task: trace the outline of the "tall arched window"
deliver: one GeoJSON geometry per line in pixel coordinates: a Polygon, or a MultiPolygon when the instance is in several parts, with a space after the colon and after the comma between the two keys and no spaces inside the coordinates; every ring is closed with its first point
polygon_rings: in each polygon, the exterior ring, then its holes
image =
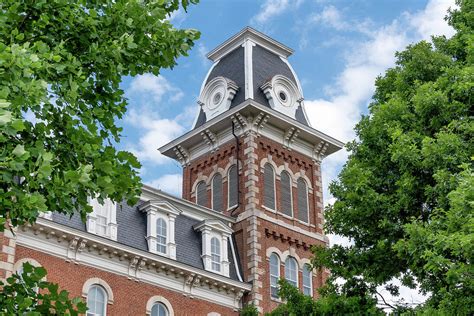
{"type": "Polygon", "coordinates": [[[308,221],[308,195],[306,181],[301,178],[299,178],[297,182],[298,202],[298,219],[302,221],[307,223],[308,221]]]}
{"type": "Polygon", "coordinates": [[[157,221],[157,251],[160,253],[166,254],[167,252],[167,225],[166,221],[162,218],[158,218],[157,221]]]}
{"type": "Polygon", "coordinates": [[[206,189],[206,183],[203,181],[202,181],[198,183],[196,187],[196,203],[199,205],[203,206],[208,207],[208,201],[206,189]]]}
{"type": "Polygon", "coordinates": [[[289,173],[285,171],[282,171],[280,179],[280,185],[281,191],[280,195],[281,201],[281,212],[286,215],[291,216],[292,216],[292,204],[291,183],[291,179],[289,173]]]}
{"type": "Polygon", "coordinates": [[[229,168],[228,175],[228,208],[236,207],[238,203],[237,198],[238,193],[237,195],[239,189],[237,185],[237,180],[238,174],[237,170],[238,170],[236,165],[234,165],[229,168]]]}
{"type": "Polygon", "coordinates": [[[306,264],[304,264],[302,273],[303,279],[303,292],[305,295],[312,296],[312,274],[310,265],[306,264]]]}
{"type": "Polygon", "coordinates": [[[280,261],[278,257],[275,253],[272,253],[270,257],[270,290],[271,296],[277,298],[278,296],[278,281],[280,277],[280,261]]]}
{"type": "Polygon", "coordinates": [[[106,316],[106,309],[108,298],[105,290],[101,286],[97,285],[92,285],[89,289],[87,296],[87,308],[88,306],[87,316],[106,316]]]}
{"type": "Polygon", "coordinates": [[[211,268],[212,270],[220,272],[221,270],[221,251],[220,242],[217,237],[213,237],[212,239],[211,237],[211,268]]]}
{"type": "Polygon", "coordinates": [[[267,163],[264,167],[264,206],[274,210],[275,208],[275,178],[274,171],[271,165],[267,163]]]}
{"type": "Polygon", "coordinates": [[[212,182],[212,209],[216,211],[221,212],[223,211],[223,187],[222,178],[221,174],[218,173],[213,177],[212,182]]]}
{"type": "Polygon", "coordinates": [[[155,303],[152,308],[151,311],[150,316],[168,316],[169,314],[168,310],[164,304],[160,303],[155,303]]]}
{"type": "Polygon", "coordinates": [[[285,279],[291,284],[296,287],[298,287],[298,275],[297,260],[292,257],[288,257],[285,262],[285,279]]]}

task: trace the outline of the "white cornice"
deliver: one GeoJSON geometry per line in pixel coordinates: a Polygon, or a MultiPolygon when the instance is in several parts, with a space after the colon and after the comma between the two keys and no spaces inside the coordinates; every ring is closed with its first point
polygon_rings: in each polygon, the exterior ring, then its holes
{"type": "Polygon", "coordinates": [[[278,55],[286,58],[292,54],[293,50],[279,42],[260,32],[250,27],[246,27],[207,54],[208,58],[213,61],[217,61],[238,47],[245,43],[245,41],[250,39],[253,42],[273,52],[278,55]]]}
{"type": "Polygon", "coordinates": [[[245,127],[244,131],[252,130],[275,140],[283,144],[283,136],[278,140],[280,134],[284,135],[287,130],[294,127],[300,131],[292,149],[320,162],[324,157],[333,153],[343,148],[344,144],[338,140],[319,131],[301,123],[279,112],[261,104],[252,99],[248,99],[237,106],[215,117],[199,127],[181,136],[160,148],[159,151],[163,154],[174,159],[178,159],[173,149],[177,147],[185,148],[189,152],[190,156],[188,162],[211,151],[211,149],[204,146],[200,133],[205,130],[210,130],[218,135],[218,146],[231,139],[226,130],[231,127],[232,118],[238,116],[246,118],[248,123],[245,127]],[[268,118],[265,120],[266,125],[263,129],[257,126],[253,122],[253,118],[262,116],[268,118]],[[315,151],[322,143],[326,149],[323,155],[315,151]],[[228,136],[221,138],[224,134],[228,136]],[[252,118],[252,121],[247,119],[252,118]]]}
{"type": "MultiPolygon", "coordinates": [[[[194,292],[189,289],[189,295],[198,297],[199,288],[208,285],[210,289],[204,288],[203,291],[219,293],[223,291],[236,298],[251,290],[251,285],[247,283],[236,281],[226,277],[190,266],[165,257],[130,247],[108,239],[72,228],[47,220],[39,218],[34,226],[23,226],[18,233],[17,243],[26,247],[35,249],[53,255],[62,257],[66,260],[93,266],[99,269],[108,270],[117,274],[125,275],[132,279],[147,282],[159,286],[163,285],[153,281],[162,273],[175,279],[183,279],[183,283],[191,277],[196,288],[194,292]]],[[[176,287],[172,290],[183,291],[183,287],[176,287]]],[[[239,301],[231,307],[238,308],[239,301]]],[[[201,298],[209,300],[209,296],[201,298]]],[[[219,301],[214,303],[223,303],[219,301]]]]}

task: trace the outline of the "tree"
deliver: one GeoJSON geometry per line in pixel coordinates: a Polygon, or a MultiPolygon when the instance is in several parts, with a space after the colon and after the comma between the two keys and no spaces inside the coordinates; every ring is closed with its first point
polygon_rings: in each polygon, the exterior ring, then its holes
{"type": "Polygon", "coordinates": [[[7,279],[7,284],[0,284],[3,287],[0,293],[0,315],[75,315],[84,314],[87,310],[86,305],[81,298],[70,299],[67,291],[63,290],[59,291],[58,285],[44,281],[46,274],[46,270],[41,267],[35,267],[28,263],[24,263],[21,275],[15,274],[11,277],[7,279]]]}
{"type": "MultiPolygon", "coordinates": [[[[179,56],[185,55],[199,37],[199,32],[192,29],[175,29],[169,21],[170,15],[181,7],[186,8],[197,0],[172,0],[162,1],[122,0],[78,1],[60,0],[43,1],[25,0],[4,0],[0,5],[0,234],[8,223],[14,227],[35,221],[41,212],[79,213],[84,221],[91,208],[87,203],[88,197],[97,197],[101,202],[106,198],[133,204],[139,195],[141,187],[138,171],[140,164],[130,152],[115,150],[114,144],[120,141],[121,129],[115,123],[126,113],[127,101],[119,85],[123,76],[151,73],[158,75],[162,68],[172,68],[179,56]]],[[[66,291],[58,291],[58,286],[41,280],[45,273],[44,269],[25,266],[26,274],[10,278],[0,294],[0,314],[76,314],[84,311],[85,305],[76,300],[70,300],[66,291]],[[35,286],[43,290],[38,293],[32,290],[35,286]]]]}
{"type": "Polygon", "coordinates": [[[451,38],[435,37],[432,44],[422,41],[397,54],[396,66],[377,79],[375,95],[369,108],[370,114],[363,117],[356,127],[357,140],[346,145],[350,155],[337,180],[330,185],[330,190],[337,201],[325,210],[327,232],[344,236],[353,241],[350,246],[334,246],[328,249],[316,248],[313,262],[316,267],[326,266],[331,270],[333,283],[338,278],[359,286],[361,282],[366,285],[366,294],[375,296],[377,286],[384,285],[395,295],[399,288],[389,282],[394,278],[401,278],[403,284],[414,288],[417,284],[423,292],[431,294],[425,305],[416,311],[422,312],[428,310],[449,314],[465,315],[474,313],[474,289],[472,261],[474,257],[473,179],[474,133],[473,109],[474,99],[474,1],[458,1],[459,9],[449,12],[448,22],[458,32],[451,38]]]}
{"type": "Polygon", "coordinates": [[[115,150],[114,144],[120,140],[121,129],[115,123],[126,111],[127,101],[119,85],[123,76],[147,73],[159,74],[160,69],[174,67],[177,57],[186,54],[200,34],[194,29],[175,29],[168,19],[181,5],[185,10],[191,0],[148,1],[132,0],[71,1],[67,0],[42,1],[24,0],[5,0],[0,3],[0,180],[0,232],[8,218],[14,227],[34,221],[40,213],[48,211],[66,213],[79,212],[84,220],[91,208],[87,202],[88,197],[109,198],[115,201],[127,200],[131,205],[140,194],[139,162],[130,152],[115,150]]]}

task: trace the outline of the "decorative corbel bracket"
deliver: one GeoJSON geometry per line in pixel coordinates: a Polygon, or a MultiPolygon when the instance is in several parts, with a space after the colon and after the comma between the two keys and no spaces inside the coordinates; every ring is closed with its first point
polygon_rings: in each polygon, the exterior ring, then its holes
{"type": "Polygon", "coordinates": [[[321,141],[319,144],[314,147],[313,154],[313,160],[318,161],[316,162],[321,163],[325,156],[325,154],[329,146],[329,143],[327,142],[321,141]]]}
{"type": "Polygon", "coordinates": [[[211,153],[217,150],[218,150],[217,138],[216,134],[212,132],[208,129],[207,129],[202,132],[201,131],[201,136],[202,136],[205,143],[210,147],[211,151],[211,153]]]}
{"type": "Polygon", "coordinates": [[[173,148],[173,149],[179,161],[183,167],[189,164],[190,159],[189,152],[184,148],[180,145],[177,146],[173,148]]]}
{"type": "Polygon", "coordinates": [[[283,143],[284,148],[291,150],[292,143],[295,141],[300,132],[300,130],[295,128],[296,127],[291,127],[291,128],[287,130],[284,136],[283,143]]]}

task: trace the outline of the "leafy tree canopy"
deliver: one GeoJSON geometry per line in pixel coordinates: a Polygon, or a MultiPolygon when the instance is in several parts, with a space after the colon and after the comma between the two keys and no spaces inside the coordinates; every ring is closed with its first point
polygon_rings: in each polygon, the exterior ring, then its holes
{"type": "Polygon", "coordinates": [[[159,74],[160,69],[174,67],[176,58],[187,53],[200,34],[194,29],[175,29],[169,21],[170,14],[196,0],[143,1],[133,0],[70,1],[66,0],[37,1],[29,0],[4,0],[0,5],[0,231],[7,218],[15,226],[34,221],[41,212],[49,211],[71,213],[77,209],[83,218],[91,210],[87,203],[87,197],[111,198],[116,201],[126,200],[132,204],[140,192],[140,180],[136,169],[141,165],[131,153],[117,150],[112,145],[120,140],[121,129],[114,123],[126,112],[127,102],[119,85],[123,76],[147,73],[159,74]]]}
{"type": "Polygon", "coordinates": [[[2,287],[2,292],[0,292],[0,315],[23,315],[27,316],[52,315],[75,315],[84,314],[87,310],[86,305],[81,298],[76,298],[70,299],[67,291],[63,290],[60,291],[58,285],[44,281],[47,273],[45,269],[41,267],[35,267],[28,263],[24,263],[21,275],[15,274],[7,280],[6,284],[0,283],[2,287]]]}
{"type": "MultiPolygon", "coordinates": [[[[432,294],[424,307],[452,314],[472,314],[474,303],[474,289],[472,261],[474,257],[474,195],[473,190],[474,124],[473,118],[474,88],[474,0],[458,1],[459,9],[450,12],[446,20],[458,32],[451,38],[435,37],[432,44],[424,41],[410,46],[404,51],[397,53],[396,66],[376,80],[376,89],[369,115],[363,117],[356,127],[357,140],[346,145],[351,154],[337,181],[329,186],[337,201],[326,209],[326,227],[329,233],[345,236],[354,243],[349,246],[334,246],[328,249],[316,249],[313,263],[318,267],[327,266],[332,272],[332,279],[341,278],[347,282],[367,284],[367,294],[374,294],[377,286],[388,283],[394,278],[401,278],[403,284],[413,288],[418,284],[423,292],[432,294]]],[[[391,283],[387,287],[395,296],[399,289],[391,283]]]]}

